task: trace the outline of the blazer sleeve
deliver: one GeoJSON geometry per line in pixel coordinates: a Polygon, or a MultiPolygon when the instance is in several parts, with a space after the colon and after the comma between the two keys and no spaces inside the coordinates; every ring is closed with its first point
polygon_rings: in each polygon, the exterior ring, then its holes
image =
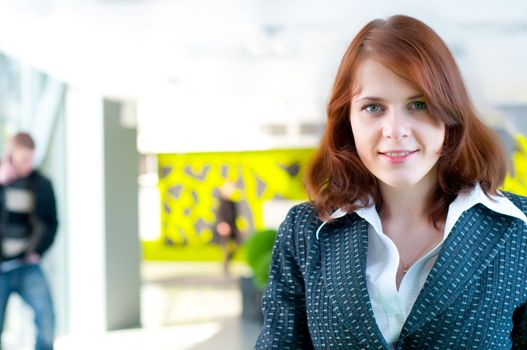
{"type": "MultiPolygon", "coordinates": [[[[523,304],[516,308],[513,314],[513,328],[511,333],[511,337],[513,345],[511,349],[515,350],[518,349],[527,349],[527,299],[523,304]]],[[[526,197],[514,195],[509,193],[505,193],[506,197],[508,197],[517,207],[521,209],[523,213],[527,215],[526,197]]],[[[523,234],[526,235],[527,233],[527,225],[523,224],[521,226],[523,230],[523,234]]]]}
{"type": "Polygon", "coordinates": [[[255,346],[255,350],[274,349],[286,350],[291,349],[313,349],[307,326],[304,279],[299,265],[295,243],[295,235],[299,233],[295,227],[296,213],[295,207],[290,210],[285,220],[280,226],[273,250],[270,271],[270,277],[262,301],[262,306],[264,317],[264,324],[255,346]]]}

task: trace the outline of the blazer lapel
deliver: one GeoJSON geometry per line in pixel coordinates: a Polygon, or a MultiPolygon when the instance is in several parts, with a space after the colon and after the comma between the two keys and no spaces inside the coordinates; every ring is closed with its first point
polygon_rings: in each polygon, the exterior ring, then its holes
{"type": "Polygon", "coordinates": [[[507,216],[495,213],[481,205],[477,205],[464,213],[457,222],[446,240],[436,261],[401,331],[400,340],[416,331],[450,306],[463,291],[465,286],[469,284],[482,273],[503,246],[514,228],[515,219],[507,216]]]}
{"type": "Polygon", "coordinates": [[[333,309],[340,319],[360,341],[367,342],[380,348],[386,348],[387,345],[376,323],[368,294],[365,274],[368,239],[368,222],[354,214],[345,221],[353,220],[351,225],[338,223],[332,224],[331,232],[324,234],[322,229],[320,237],[322,272],[324,280],[333,309]]]}

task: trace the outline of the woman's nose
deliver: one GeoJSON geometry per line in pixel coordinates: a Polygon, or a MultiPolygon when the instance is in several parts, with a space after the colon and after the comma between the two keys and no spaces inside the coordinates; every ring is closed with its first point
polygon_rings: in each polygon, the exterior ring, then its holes
{"type": "Polygon", "coordinates": [[[404,138],[409,136],[411,130],[408,118],[403,112],[393,110],[384,115],[383,132],[383,136],[389,138],[395,139],[396,140],[404,138]]]}

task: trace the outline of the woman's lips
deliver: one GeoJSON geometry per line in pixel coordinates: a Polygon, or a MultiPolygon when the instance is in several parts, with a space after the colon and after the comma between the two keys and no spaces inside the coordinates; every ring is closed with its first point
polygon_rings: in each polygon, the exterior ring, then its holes
{"type": "Polygon", "coordinates": [[[414,154],[418,151],[416,150],[411,151],[409,150],[391,150],[383,152],[379,152],[380,155],[387,160],[392,163],[400,163],[404,162],[414,154]]]}

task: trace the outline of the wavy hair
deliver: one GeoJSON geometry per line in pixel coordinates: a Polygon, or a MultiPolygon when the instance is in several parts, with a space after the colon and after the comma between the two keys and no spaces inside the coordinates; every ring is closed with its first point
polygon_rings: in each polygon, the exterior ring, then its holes
{"type": "Polygon", "coordinates": [[[427,207],[429,218],[435,224],[446,217],[448,206],[462,189],[471,188],[478,182],[485,193],[494,195],[506,176],[506,159],[502,146],[497,137],[477,116],[456,63],[446,44],[429,26],[412,17],[397,15],[384,20],[378,18],[365,25],[353,39],[341,61],[327,106],[327,124],[319,147],[314,156],[306,173],[306,186],[311,201],[317,210],[319,217],[326,220],[335,208],[345,208],[349,211],[369,205],[369,199],[373,198],[378,208],[382,203],[377,179],[369,172],[360,159],[356,149],[350,122],[350,104],[354,93],[358,67],[365,58],[374,59],[398,75],[407,80],[422,92],[433,118],[445,124],[445,138],[438,164],[438,183],[427,207]]]}

